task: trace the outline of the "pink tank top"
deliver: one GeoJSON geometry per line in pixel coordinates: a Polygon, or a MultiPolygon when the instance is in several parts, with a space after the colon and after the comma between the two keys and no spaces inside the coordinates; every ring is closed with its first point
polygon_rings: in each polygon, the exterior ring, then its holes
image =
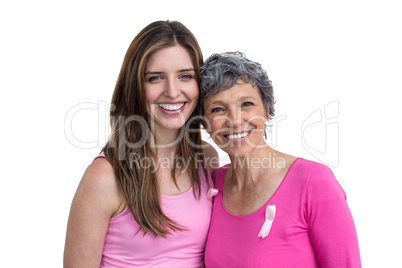
{"type": "Polygon", "coordinates": [[[213,186],[209,173],[206,177],[200,165],[199,172],[201,183],[201,195],[199,200],[194,197],[193,188],[179,195],[173,196],[161,195],[161,201],[162,209],[167,216],[185,227],[190,231],[175,232],[166,238],[156,237],[147,233],[144,237],[144,233],[141,229],[136,236],[135,234],[140,227],[134,219],[130,211],[127,207],[119,214],[111,218],[105,239],[101,264],[101,268],[134,267],[203,267],[205,246],[209,228],[212,210],[212,205],[207,196],[208,189],[213,186]],[[206,179],[209,179],[210,186],[207,185],[206,179]]]}

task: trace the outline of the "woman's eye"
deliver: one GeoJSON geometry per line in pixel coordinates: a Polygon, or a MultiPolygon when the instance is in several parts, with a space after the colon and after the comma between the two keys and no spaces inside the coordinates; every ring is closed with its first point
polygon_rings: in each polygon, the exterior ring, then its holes
{"type": "Polygon", "coordinates": [[[251,106],[254,104],[251,102],[245,102],[241,105],[243,106],[247,106],[245,107],[250,106],[251,106]]]}
{"type": "Polygon", "coordinates": [[[180,76],[180,78],[187,79],[191,79],[192,77],[192,75],[188,74],[184,74],[180,76]]]}
{"type": "Polygon", "coordinates": [[[153,82],[158,80],[162,78],[159,76],[152,76],[148,78],[149,83],[150,82],[153,82]]]}
{"type": "Polygon", "coordinates": [[[223,109],[219,107],[215,108],[214,107],[211,111],[211,113],[215,113],[223,111],[223,109]]]}

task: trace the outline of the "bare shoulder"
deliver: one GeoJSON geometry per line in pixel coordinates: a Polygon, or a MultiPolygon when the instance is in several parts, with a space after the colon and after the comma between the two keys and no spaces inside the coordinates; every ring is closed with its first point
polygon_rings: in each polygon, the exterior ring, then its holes
{"type": "Polygon", "coordinates": [[[67,228],[64,256],[64,267],[99,267],[101,262],[103,246],[110,220],[110,218],[117,214],[124,209],[124,198],[120,190],[112,167],[106,159],[99,158],[95,160],[89,165],[84,174],[78,187],[72,202],[67,228]]]}
{"type": "Polygon", "coordinates": [[[70,215],[92,215],[97,214],[97,216],[105,219],[109,219],[119,211],[122,204],[122,194],[112,166],[105,158],[98,158],[91,163],[87,168],[79,184],[73,199],[70,215]]]}
{"type": "Polygon", "coordinates": [[[87,167],[87,168],[82,179],[82,182],[95,183],[95,184],[99,183],[100,185],[107,186],[103,184],[109,184],[111,185],[118,181],[116,180],[113,168],[109,162],[104,158],[99,158],[95,160],[87,167]]]}
{"type": "Polygon", "coordinates": [[[274,163],[276,162],[278,168],[283,172],[287,172],[292,165],[297,159],[298,157],[280,152],[276,151],[275,154],[277,159],[276,160],[274,163]]]}
{"type": "Polygon", "coordinates": [[[98,158],[91,163],[86,170],[82,178],[79,186],[77,190],[76,197],[83,191],[88,199],[92,198],[97,199],[99,198],[104,201],[100,203],[106,205],[109,209],[114,207],[116,211],[112,213],[114,214],[120,210],[122,201],[123,201],[123,196],[121,191],[116,177],[113,168],[109,162],[104,158],[98,158]]]}
{"type": "Polygon", "coordinates": [[[214,147],[208,143],[202,140],[203,151],[204,155],[204,160],[207,165],[208,169],[211,175],[216,169],[220,168],[219,167],[219,157],[218,153],[214,147]]]}

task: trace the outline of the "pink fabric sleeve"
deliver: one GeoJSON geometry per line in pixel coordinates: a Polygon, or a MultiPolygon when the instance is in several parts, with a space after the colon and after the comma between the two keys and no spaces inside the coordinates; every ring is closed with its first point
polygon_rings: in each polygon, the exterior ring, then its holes
{"type": "Polygon", "coordinates": [[[322,268],[336,268],[334,267],[350,268],[361,267],[361,263],[358,244],[357,236],[353,219],[346,201],[346,195],[329,168],[323,165],[319,165],[314,170],[310,176],[306,191],[305,217],[308,223],[311,239],[315,249],[319,263],[322,268]]]}

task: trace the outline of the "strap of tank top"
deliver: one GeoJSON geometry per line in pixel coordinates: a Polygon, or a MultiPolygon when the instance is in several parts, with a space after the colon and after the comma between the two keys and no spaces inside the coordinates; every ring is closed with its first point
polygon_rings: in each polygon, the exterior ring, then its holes
{"type": "Polygon", "coordinates": [[[225,165],[214,172],[212,176],[212,179],[214,183],[214,187],[219,190],[222,190],[223,186],[223,184],[227,170],[231,164],[227,164],[225,165]]]}
{"type": "Polygon", "coordinates": [[[93,159],[93,161],[99,158],[106,158],[105,154],[103,152],[101,153],[93,159]]]}

